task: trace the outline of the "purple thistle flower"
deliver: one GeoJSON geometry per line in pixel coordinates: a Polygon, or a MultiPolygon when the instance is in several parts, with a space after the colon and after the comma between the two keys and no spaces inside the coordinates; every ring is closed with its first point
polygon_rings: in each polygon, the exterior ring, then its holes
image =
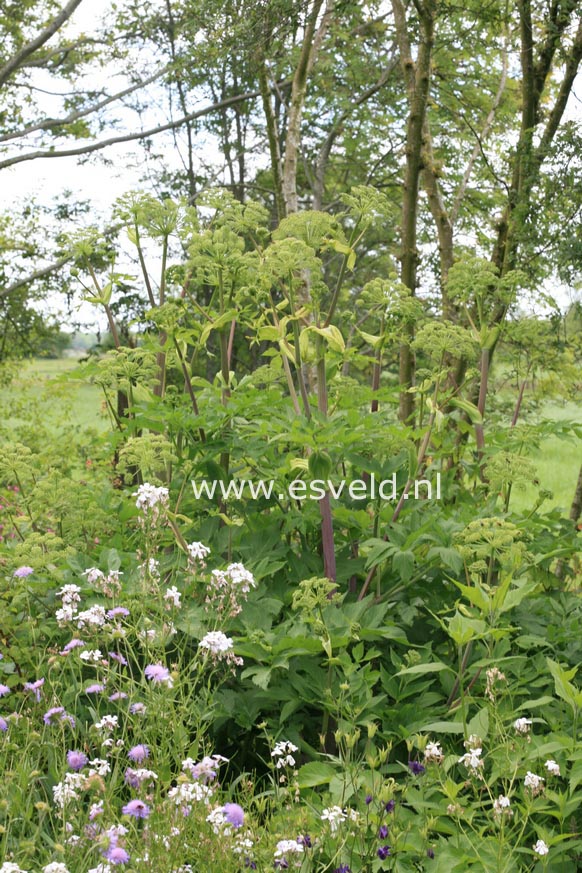
{"type": "Polygon", "coordinates": [[[42,678],[30,683],[25,683],[24,690],[33,691],[35,695],[37,702],[40,702],[41,696],[40,690],[44,684],[45,680],[42,678]]]}
{"type": "Polygon", "coordinates": [[[409,761],[408,766],[414,775],[420,775],[425,772],[425,768],[420,762],[416,761],[409,761]]]}
{"type": "Polygon", "coordinates": [[[86,694],[95,694],[103,692],[105,687],[99,683],[93,683],[86,688],[85,691],[86,694]]]}
{"type": "Polygon", "coordinates": [[[114,652],[109,652],[109,657],[124,666],[127,666],[127,660],[121,654],[114,652]]]}
{"type": "Polygon", "coordinates": [[[31,566],[23,565],[15,570],[13,576],[19,578],[23,578],[27,577],[32,574],[34,570],[31,566]]]}
{"type": "Polygon", "coordinates": [[[391,854],[389,845],[385,845],[380,847],[379,847],[376,854],[381,860],[385,860],[391,854]]]}
{"type": "Polygon", "coordinates": [[[104,855],[107,860],[113,864],[126,864],[130,859],[130,855],[126,850],[119,846],[111,846],[104,855]]]}
{"type": "Polygon", "coordinates": [[[0,730],[4,732],[8,731],[8,723],[4,718],[0,717],[0,730]]]}
{"type": "Polygon", "coordinates": [[[227,803],[223,806],[222,810],[225,816],[227,822],[237,828],[241,827],[244,822],[244,812],[241,806],[236,803],[227,803]]]}
{"type": "Polygon", "coordinates": [[[379,830],[378,837],[383,840],[387,838],[388,834],[388,828],[386,825],[382,825],[379,830]]]}
{"type": "Polygon", "coordinates": [[[128,755],[129,759],[135,762],[141,762],[149,757],[149,746],[142,744],[138,744],[129,750],[128,755]]]}
{"type": "Polygon", "coordinates": [[[384,809],[386,813],[390,813],[394,811],[395,807],[396,804],[394,800],[392,799],[385,804],[384,809]]]}
{"type": "Polygon", "coordinates": [[[64,707],[54,707],[48,710],[43,716],[43,720],[46,725],[50,725],[55,723],[53,719],[54,716],[61,715],[61,719],[62,721],[62,716],[65,712],[64,707]]]}
{"type": "Polygon", "coordinates": [[[144,705],[141,701],[130,705],[129,710],[131,714],[144,714],[146,711],[145,703],[144,705]]]}
{"type": "Polygon", "coordinates": [[[125,699],[129,696],[124,692],[118,691],[109,696],[109,700],[113,702],[121,699],[125,699]]]}
{"type": "Polygon", "coordinates": [[[148,805],[139,799],[134,799],[127,803],[122,809],[123,814],[132,816],[136,818],[147,818],[150,814],[150,809],[148,805]]]}
{"type": "Polygon", "coordinates": [[[69,750],[66,757],[68,765],[72,770],[76,771],[80,770],[87,764],[88,760],[87,756],[82,752],[75,750],[69,750]]]}
{"type": "Polygon", "coordinates": [[[127,608],[119,606],[108,610],[107,615],[108,618],[113,618],[117,616],[129,616],[130,612],[127,608]]]}
{"type": "Polygon", "coordinates": [[[66,644],[59,654],[62,655],[66,655],[76,648],[80,647],[84,647],[86,644],[81,640],[77,638],[73,638],[68,644],[66,644]]]}
{"type": "Polygon", "coordinates": [[[2,684],[0,684],[0,697],[3,697],[11,693],[11,689],[6,685],[2,684]]]}
{"type": "Polygon", "coordinates": [[[156,683],[171,682],[168,669],[160,664],[147,665],[144,672],[146,678],[156,683]]]}

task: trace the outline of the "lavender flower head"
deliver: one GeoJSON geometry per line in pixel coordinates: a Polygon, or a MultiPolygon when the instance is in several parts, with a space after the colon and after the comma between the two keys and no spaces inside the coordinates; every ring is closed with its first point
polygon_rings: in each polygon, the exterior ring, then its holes
{"type": "Polygon", "coordinates": [[[128,755],[129,759],[135,762],[141,763],[141,762],[149,757],[149,746],[142,744],[138,744],[129,750],[128,755]]]}
{"type": "Polygon", "coordinates": [[[17,578],[25,578],[32,574],[34,570],[31,566],[24,565],[14,570],[13,576],[17,578]]]}
{"type": "Polygon", "coordinates": [[[236,803],[227,803],[221,808],[224,814],[227,822],[231,824],[234,827],[238,828],[242,826],[244,822],[244,812],[241,806],[236,803]]]}
{"type": "Polygon", "coordinates": [[[170,688],[173,687],[173,681],[170,676],[168,668],[167,668],[160,664],[147,665],[144,672],[146,678],[155,683],[166,683],[170,688]]]}
{"type": "Polygon", "coordinates": [[[80,770],[87,764],[88,760],[87,756],[82,752],[75,750],[69,750],[66,755],[68,766],[74,771],[80,770]]]}

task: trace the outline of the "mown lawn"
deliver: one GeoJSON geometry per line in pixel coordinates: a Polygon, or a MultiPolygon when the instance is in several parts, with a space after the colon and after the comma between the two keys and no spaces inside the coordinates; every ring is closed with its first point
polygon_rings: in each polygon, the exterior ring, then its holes
{"type": "Polygon", "coordinates": [[[73,425],[79,429],[94,428],[102,430],[108,426],[108,421],[102,410],[103,396],[99,388],[71,375],[78,366],[77,357],[58,359],[34,359],[22,361],[14,379],[8,387],[0,388],[0,424],[6,438],[6,430],[11,430],[40,420],[54,430],[73,425]]]}

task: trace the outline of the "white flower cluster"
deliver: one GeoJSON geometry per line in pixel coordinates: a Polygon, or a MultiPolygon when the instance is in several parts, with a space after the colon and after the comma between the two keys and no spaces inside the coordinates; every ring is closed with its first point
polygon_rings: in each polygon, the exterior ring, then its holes
{"type": "Polygon", "coordinates": [[[499,797],[494,801],[493,806],[493,811],[495,816],[499,817],[503,816],[510,817],[513,815],[513,811],[511,809],[511,805],[509,797],[503,795],[499,795],[499,797]]]}
{"type": "Polygon", "coordinates": [[[216,778],[219,768],[222,763],[226,763],[230,760],[218,754],[210,756],[205,756],[200,762],[196,762],[191,758],[185,759],[182,763],[182,771],[188,773],[195,780],[199,780],[205,783],[211,782],[216,778]]]}
{"type": "Polygon", "coordinates": [[[546,856],[549,852],[549,848],[545,842],[541,838],[533,845],[533,851],[540,856],[546,856]]]}
{"type": "Polygon", "coordinates": [[[539,776],[535,774],[530,771],[528,771],[525,777],[524,782],[524,786],[531,791],[533,796],[535,796],[543,791],[544,787],[544,778],[539,776]]]}
{"type": "Polygon", "coordinates": [[[78,629],[87,627],[92,628],[103,628],[107,623],[107,616],[105,608],[101,605],[95,604],[88,609],[80,612],[75,617],[78,629]]]}
{"type": "Polygon", "coordinates": [[[292,754],[294,752],[298,751],[298,747],[289,741],[278,741],[275,746],[270,756],[276,759],[276,766],[278,770],[286,766],[294,766],[296,762],[292,754]]]}
{"type": "Polygon", "coordinates": [[[68,869],[64,863],[58,862],[52,862],[43,868],[42,873],[69,873],[68,869]]]}
{"type": "Polygon", "coordinates": [[[277,844],[274,854],[274,858],[281,858],[288,854],[300,854],[304,852],[304,845],[296,840],[280,840],[277,844]]]}
{"type": "Polygon", "coordinates": [[[102,719],[94,724],[94,726],[98,731],[103,732],[108,732],[113,730],[118,727],[118,716],[114,715],[104,715],[102,719]]]}
{"type": "Polygon", "coordinates": [[[56,805],[63,809],[68,801],[79,799],[78,791],[81,790],[87,778],[83,774],[70,772],[65,775],[65,779],[61,782],[53,786],[53,799],[56,805]]]}
{"type": "Polygon", "coordinates": [[[213,797],[214,791],[213,787],[197,782],[179,782],[178,785],[172,788],[168,792],[168,797],[175,805],[181,809],[183,815],[189,815],[192,803],[203,803],[208,807],[213,797]]]}
{"type": "Polygon", "coordinates": [[[251,573],[240,563],[232,563],[224,570],[213,570],[210,576],[206,601],[206,609],[215,612],[220,616],[234,617],[242,611],[242,603],[246,600],[251,589],[256,587],[257,583],[251,573]]]}
{"type": "Polygon", "coordinates": [[[195,570],[198,566],[201,570],[207,565],[205,560],[211,552],[210,548],[209,548],[200,542],[193,542],[187,546],[190,568],[195,570]]]}
{"type": "Polygon", "coordinates": [[[348,817],[341,807],[335,806],[324,809],[321,814],[321,820],[329,822],[331,833],[334,834],[339,830],[340,826],[348,817]]]}
{"type": "Polygon", "coordinates": [[[242,658],[235,656],[233,649],[233,640],[220,631],[212,631],[207,633],[199,643],[199,649],[210,654],[213,660],[217,661],[223,660],[232,665],[242,666],[243,662],[242,658]]]}
{"type": "Polygon", "coordinates": [[[169,505],[169,492],[167,488],[163,486],[155,486],[149,483],[144,483],[138,487],[137,492],[132,493],[136,498],[136,506],[142,514],[141,524],[148,522],[153,526],[157,523],[169,505]]]}
{"type": "Polygon", "coordinates": [[[83,572],[89,584],[97,588],[107,596],[111,597],[120,592],[121,588],[120,576],[123,575],[119,570],[111,570],[106,576],[99,568],[93,567],[83,572]]]}
{"type": "Polygon", "coordinates": [[[84,650],[79,654],[80,659],[87,662],[91,661],[96,663],[102,660],[103,656],[101,650],[97,649],[93,650],[84,650]]]}
{"type": "Polygon", "coordinates": [[[513,724],[514,730],[518,733],[524,735],[528,734],[530,731],[530,727],[533,723],[531,719],[521,717],[515,720],[513,724]]]}
{"type": "Polygon", "coordinates": [[[550,775],[559,776],[561,775],[560,770],[560,766],[556,761],[552,759],[548,759],[545,763],[545,767],[547,771],[550,775]]]}
{"type": "Polygon", "coordinates": [[[179,609],[181,606],[181,594],[175,586],[170,586],[172,587],[166,589],[164,596],[164,600],[166,603],[166,608],[171,610],[172,606],[179,609]]]}
{"type": "Polygon", "coordinates": [[[19,865],[11,862],[4,862],[0,868],[0,873],[27,873],[27,871],[22,870],[19,865]]]}
{"type": "Polygon", "coordinates": [[[81,599],[80,595],[81,589],[79,586],[72,584],[64,585],[60,591],[56,592],[56,596],[61,598],[62,603],[62,607],[56,611],[55,616],[59,625],[62,626],[73,619],[77,612],[78,604],[81,599]]]}
{"type": "Polygon", "coordinates": [[[444,757],[443,752],[441,746],[439,742],[435,742],[429,741],[426,746],[424,752],[424,758],[426,762],[434,762],[438,763],[442,762],[444,757]]]}

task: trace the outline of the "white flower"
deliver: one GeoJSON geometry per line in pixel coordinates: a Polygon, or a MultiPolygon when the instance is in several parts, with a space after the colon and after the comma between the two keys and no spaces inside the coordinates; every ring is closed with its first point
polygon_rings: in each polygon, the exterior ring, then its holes
{"type": "Polygon", "coordinates": [[[324,821],[329,821],[330,827],[332,834],[337,832],[342,822],[346,820],[347,816],[340,806],[337,805],[330,808],[327,808],[322,811],[321,818],[324,821]]]}
{"type": "Polygon", "coordinates": [[[166,589],[164,596],[164,600],[166,601],[168,606],[172,605],[177,608],[180,608],[181,604],[180,602],[181,594],[175,586],[166,589]]]}
{"type": "Polygon", "coordinates": [[[112,873],[112,869],[109,864],[100,863],[98,866],[89,870],[88,873],[112,873]]]}
{"type": "MultiPolygon", "coordinates": [[[[77,792],[84,784],[86,777],[78,773],[67,773],[64,780],[53,787],[53,797],[55,804],[62,808],[70,800],[79,800],[77,792]]],[[[2,872],[0,867],[0,873],[2,872]]]]}
{"type": "Polygon", "coordinates": [[[209,650],[214,655],[220,655],[227,652],[233,648],[233,640],[220,631],[213,631],[207,633],[199,643],[200,648],[209,650]]]}
{"type": "Polygon", "coordinates": [[[276,766],[279,770],[285,766],[294,766],[296,762],[295,759],[291,753],[298,751],[298,747],[289,741],[278,741],[271,753],[272,757],[277,758],[276,766]]]}
{"type": "Polygon", "coordinates": [[[61,626],[72,620],[76,617],[76,611],[74,607],[70,605],[67,605],[55,611],[55,617],[60,627],[61,626]]]}
{"type": "Polygon", "coordinates": [[[426,746],[424,751],[424,755],[425,761],[434,761],[438,763],[443,760],[443,752],[439,742],[428,742],[426,746]]]}
{"type": "Polygon", "coordinates": [[[63,605],[68,605],[76,603],[81,600],[80,594],[81,590],[79,586],[72,584],[66,584],[61,590],[56,592],[56,595],[62,599],[63,605]]]}
{"type": "Polygon", "coordinates": [[[303,845],[296,840],[280,840],[277,844],[274,854],[274,858],[280,858],[287,854],[297,853],[298,854],[303,853],[304,849],[303,845]]]}
{"type": "Polygon", "coordinates": [[[83,572],[83,574],[86,578],[89,584],[94,584],[101,579],[104,578],[104,573],[99,569],[95,567],[92,567],[83,572]]]}
{"type": "Polygon", "coordinates": [[[81,660],[88,661],[99,662],[103,657],[101,650],[98,649],[94,650],[83,650],[79,656],[81,660]]]}
{"type": "Polygon", "coordinates": [[[205,558],[210,554],[211,550],[206,546],[200,542],[193,542],[187,546],[187,548],[190,560],[194,562],[199,561],[203,568],[205,565],[205,558]]]}
{"type": "Polygon", "coordinates": [[[537,854],[541,856],[545,856],[549,853],[549,849],[547,845],[543,840],[539,839],[533,847],[533,851],[537,854]]]}
{"type": "Polygon", "coordinates": [[[510,807],[511,806],[509,797],[501,795],[499,795],[498,799],[495,800],[493,804],[493,810],[495,815],[499,816],[504,815],[508,816],[512,816],[513,812],[510,807]]]}
{"type": "Polygon", "coordinates": [[[233,585],[239,588],[244,594],[248,594],[251,588],[255,588],[257,584],[251,573],[244,567],[242,563],[231,563],[226,570],[226,574],[233,585]]]}
{"type": "Polygon", "coordinates": [[[103,627],[107,621],[107,617],[105,607],[97,604],[95,604],[87,610],[80,612],[76,617],[77,627],[81,628],[87,625],[95,627],[103,627]]]}
{"type": "Polygon", "coordinates": [[[168,505],[169,499],[169,492],[167,488],[163,486],[157,487],[149,483],[145,483],[139,486],[137,491],[132,495],[137,497],[136,506],[139,510],[147,512],[147,510],[155,508],[159,504],[164,507],[168,505]]]}
{"type": "Polygon", "coordinates": [[[52,862],[43,868],[42,873],[69,873],[68,869],[64,863],[58,862],[52,862]]]}
{"type": "Polygon", "coordinates": [[[211,824],[215,834],[222,834],[230,831],[231,830],[228,826],[226,815],[220,808],[218,808],[211,811],[205,820],[211,824]]]}
{"type": "Polygon", "coordinates": [[[554,759],[550,759],[545,762],[545,767],[548,773],[552,775],[559,776],[561,775],[560,771],[560,767],[554,759]]]}
{"type": "Polygon", "coordinates": [[[101,776],[105,776],[111,772],[111,766],[107,760],[97,758],[89,762],[89,766],[92,768],[89,772],[89,776],[97,775],[101,776]]]}
{"type": "Polygon", "coordinates": [[[544,778],[537,775],[529,771],[528,771],[525,777],[524,782],[524,787],[531,789],[532,793],[535,795],[539,793],[543,790],[543,786],[544,778]]]}
{"type": "Polygon", "coordinates": [[[532,723],[531,719],[521,717],[514,721],[513,726],[516,732],[521,734],[525,734],[529,733],[530,727],[532,723]]]}
{"type": "Polygon", "coordinates": [[[168,798],[174,801],[177,806],[182,807],[195,802],[201,802],[208,806],[214,794],[214,787],[196,782],[191,783],[187,782],[182,782],[168,791],[168,798]]]}
{"type": "Polygon", "coordinates": [[[469,770],[473,771],[473,773],[477,773],[483,766],[483,760],[481,759],[482,749],[480,748],[472,748],[464,755],[458,759],[458,763],[462,764],[469,770]]]}
{"type": "Polygon", "coordinates": [[[100,731],[109,731],[115,729],[118,725],[118,716],[114,715],[105,715],[101,720],[95,723],[95,728],[100,731]]]}
{"type": "Polygon", "coordinates": [[[0,873],[27,873],[27,871],[22,870],[19,865],[11,862],[4,862],[0,869],[0,873]]]}

